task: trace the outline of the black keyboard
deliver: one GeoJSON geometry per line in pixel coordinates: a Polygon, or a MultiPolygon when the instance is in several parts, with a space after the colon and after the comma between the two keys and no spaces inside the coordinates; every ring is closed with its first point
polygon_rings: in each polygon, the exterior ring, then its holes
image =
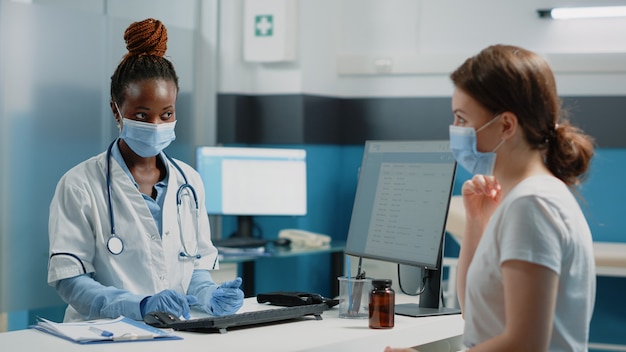
{"type": "Polygon", "coordinates": [[[207,331],[216,330],[224,334],[227,328],[249,326],[257,325],[267,323],[285,321],[304,317],[312,314],[316,320],[322,320],[321,316],[324,310],[328,309],[328,305],[324,303],[319,304],[305,305],[289,307],[279,307],[261,310],[216,317],[207,317],[185,320],[181,320],[166,312],[151,312],[145,315],[144,321],[148,324],[158,328],[171,328],[175,330],[196,331],[207,331]]]}
{"type": "Polygon", "coordinates": [[[269,241],[263,239],[248,237],[230,237],[230,238],[215,240],[213,242],[214,246],[219,247],[245,248],[251,248],[262,247],[268,244],[269,241]]]}

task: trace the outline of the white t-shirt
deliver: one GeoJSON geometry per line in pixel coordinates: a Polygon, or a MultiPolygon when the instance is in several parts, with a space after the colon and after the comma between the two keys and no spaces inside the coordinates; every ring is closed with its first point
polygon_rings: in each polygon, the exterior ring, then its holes
{"type": "Polygon", "coordinates": [[[470,347],[502,333],[504,329],[505,317],[504,296],[501,267],[504,261],[515,259],[542,265],[557,273],[559,278],[556,307],[553,323],[553,329],[549,347],[549,351],[587,351],[589,329],[595,298],[595,267],[591,234],[585,218],[575,198],[565,184],[555,177],[547,176],[535,176],[522,181],[507,195],[490,220],[477,248],[468,270],[464,313],[465,321],[464,344],[470,347]]]}

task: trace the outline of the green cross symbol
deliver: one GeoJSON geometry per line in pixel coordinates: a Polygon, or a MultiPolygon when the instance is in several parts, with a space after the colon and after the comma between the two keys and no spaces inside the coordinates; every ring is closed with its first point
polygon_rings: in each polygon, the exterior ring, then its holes
{"type": "Polygon", "coordinates": [[[268,37],[273,35],[273,15],[256,15],[255,18],[255,36],[260,37],[268,37]]]}

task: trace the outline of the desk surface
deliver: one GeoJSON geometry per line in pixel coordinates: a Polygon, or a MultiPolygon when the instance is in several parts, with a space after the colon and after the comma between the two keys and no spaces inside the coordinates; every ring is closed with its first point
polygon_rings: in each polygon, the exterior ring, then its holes
{"type": "MultiPolygon", "coordinates": [[[[79,345],[33,329],[0,333],[0,344],[3,350],[12,351],[23,350],[27,351],[44,350],[54,351],[107,352],[112,351],[121,352],[147,349],[152,352],[160,352],[183,351],[187,352],[212,350],[221,351],[354,351],[383,351],[385,346],[390,345],[398,347],[415,346],[460,335],[463,331],[463,321],[460,315],[414,318],[395,315],[395,328],[386,330],[368,329],[368,319],[339,319],[337,307],[323,313],[322,320],[316,320],[312,317],[305,320],[229,331],[225,334],[213,333],[206,334],[183,332],[175,332],[183,340],[115,343],[111,344],[79,345]]],[[[259,305],[254,298],[247,298],[241,312],[258,309],[259,305]]],[[[412,302],[416,298],[398,295],[398,303],[412,302]]]]}
{"type": "Polygon", "coordinates": [[[295,247],[295,246],[283,248],[270,246],[269,249],[261,253],[247,255],[246,253],[236,254],[220,254],[219,262],[228,263],[237,263],[262,259],[267,258],[283,258],[307,255],[329,253],[344,252],[346,243],[345,241],[332,240],[330,244],[322,247],[295,247]]]}

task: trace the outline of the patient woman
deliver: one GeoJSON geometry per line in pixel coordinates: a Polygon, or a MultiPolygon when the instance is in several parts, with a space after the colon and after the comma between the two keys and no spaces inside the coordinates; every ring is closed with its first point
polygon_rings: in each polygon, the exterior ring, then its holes
{"type": "MultiPolygon", "coordinates": [[[[533,52],[515,46],[495,45],[466,60],[451,76],[455,87],[452,99],[454,123],[450,128],[450,145],[458,163],[475,175],[463,184],[462,191],[466,219],[458,265],[458,296],[465,321],[464,344],[469,351],[587,351],[589,328],[595,297],[595,272],[591,232],[573,192],[586,172],[593,154],[593,140],[570,123],[563,114],[552,71],[545,60],[533,52]]],[[[409,348],[388,348],[384,351],[414,351],[409,348]]]]}

